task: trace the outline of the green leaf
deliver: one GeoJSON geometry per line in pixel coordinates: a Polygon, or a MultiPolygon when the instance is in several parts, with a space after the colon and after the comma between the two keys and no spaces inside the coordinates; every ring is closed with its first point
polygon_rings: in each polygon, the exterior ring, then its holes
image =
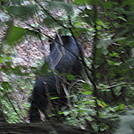
{"type": "Polygon", "coordinates": [[[99,25],[104,26],[106,25],[102,22],[104,21],[101,21],[99,18],[97,21],[98,26],[99,25]]]}
{"type": "Polygon", "coordinates": [[[123,37],[122,37],[115,39],[115,43],[116,42],[123,44],[126,42],[127,38],[123,37]]]}
{"type": "Polygon", "coordinates": [[[87,32],[88,29],[81,27],[72,27],[72,30],[75,36],[78,36],[85,32],[87,32]]]}
{"type": "Polygon", "coordinates": [[[69,74],[66,75],[68,76],[66,76],[68,80],[75,80],[75,77],[73,75],[69,74]]]}
{"type": "Polygon", "coordinates": [[[51,97],[51,100],[59,99],[59,97],[51,97]]]}
{"type": "Polygon", "coordinates": [[[6,92],[7,92],[12,89],[12,88],[9,82],[2,82],[1,86],[5,91],[6,92]]]}
{"type": "Polygon", "coordinates": [[[104,101],[98,100],[98,105],[103,108],[105,108],[107,105],[104,101]]]}
{"type": "Polygon", "coordinates": [[[90,1],[88,0],[75,0],[74,3],[78,3],[79,4],[84,3],[88,3],[90,1]]]}
{"type": "Polygon", "coordinates": [[[36,9],[37,11],[37,6],[35,5],[29,5],[25,6],[11,6],[7,8],[7,10],[10,15],[14,15],[16,17],[14,18],[19,18],[24,20],[30,18],[28,17],[32,17],[35,13],[36,9]]]}
{"type": "Polygon", "coordinates": [[[0,63],[3,63],[4,62],[3,57],[0,57],[0,63]]]}
{"type": "Polygon", "coordinates": [[[22,39],[22,38],[26,33],[27,31],[28,30],[20,27],[18,27],[11,25],[8,30],[6,35],[5,40],[7,44],[11,45],[15,43],[21,39],[22,39]]]}
{"type": "Polygon", "coordinates": [[[117,66],[119,66],[123,63],[121,62],[116,62],[109,60],[108,59],[108,64],[112,66],[112,65],[117,66]]]}
{"type": "Polygon", "coordinates": [[[12,61],[12,57],[5,57],[5,59],[10,61],[11,59],[12,61]]]}
{"type": "Polygon", "coordinates": [[[116,2],[108,1],[107,1],[103,4],[105,9],[112,9],[115,4],[118,4],[116,2]]]}
{"type": "Polygon", "coordinates": [[[72,112],[69,111],[65,111],[62,113],[66,116],[70,114],[72,112]]]}
{"type": "Polygon", "coordinates": [[[92,91],[85,91],[87,92],[82,92],[83,95],[92,95],[92,91]]]}
{"type": "Polygon", "coordinates": [[[122,87],[120,86],[118,86],[113,89],[114,93],[116,96],[120,96],[121,94],[122,87]]]}
{"type": "Polygon", "coordinates": [[[110,56],[118,58],[120,57],[119,54],[120,53],[113,52],[109,54],[110,56]]]}
{"type": "Polygon", "coordinates": [[[126,107],[125,106],[124,104],[122,104],[118,105],[116,108],[115,106],[115,110],[118,110],[116,111],[121,110],[122,110],[126,107]]]}
{"type": "Polygon", "coordinates": [[[82,87],[87,90],[91,89],[90,88],[89,84],[87,83],[82,83],[82,87]]]}
{"type": "Polygon", "coordinates": [[[10,57],[0,57],[0,63],[4,63],[6,61],[11,61],[13,59],[10,57]]]}
{"type": "Polygon", "coordinates": [[[130,41],[128,42],[129,44],[128,45],[132,47],[134,47],[134,41],[130,41]]]}

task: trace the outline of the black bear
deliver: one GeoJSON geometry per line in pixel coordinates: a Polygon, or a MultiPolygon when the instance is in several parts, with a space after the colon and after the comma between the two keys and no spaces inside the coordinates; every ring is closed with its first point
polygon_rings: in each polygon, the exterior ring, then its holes
{"type": "MultiPolygon", "coordinates": [[[[45,74],[44,74],[37,79],[34,86],[34,91],[33,89],[32,95],[30,111],[30,122],[37,122],[41,121],[40,112],[44,114],[46,119],[48,116],[47,111],[50,100],[50,96],[57,97],[60,99],[60,103],[61,105],[65,105],[66,102],[67,104],[66,94],[64,90],[63,91],[63,86],[62,84],[65,79],[65,74],[71,74],[75,76],[80,76],[82,69],[82,64],[80,60],[80,58],[82,55],[82,46],[71,36],[56,36],[55,40],[50,44],[50,54],[45,60],[49,65],[49,66],[52,71],[52,72],[45,74]]],[[[68,83],[71,81],[67,80],[66,87],[66,88],[69,93],[68,83]]]]}

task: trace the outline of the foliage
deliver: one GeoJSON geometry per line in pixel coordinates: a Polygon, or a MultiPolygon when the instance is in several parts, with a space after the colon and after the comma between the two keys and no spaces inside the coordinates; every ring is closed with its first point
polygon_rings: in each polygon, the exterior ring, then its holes
{"type": "MultiPolygon", "coordinates": [[[[87,119],[92,122],[92,127],[97,131],[101,131],[105,132],[106,129],[111,128],[104,125],[100,125],[104,122],[99,123],[92,116],[98,116],[104,118],[111,118],[125,112],[132,107],[131,104],[133,104],[134,77],[134,36],[133,32],[134,28],[134,0],[108,0],[110,1],[102,0],[75,0],[71,3],[67,3],[62,0],[60,1],[53,1],[33,0],[29,1],[25,0],[22,1],[18,0],[0,0],[1,5],[0,6],[3,10],[0,10],[1,13],[0,18],[0,27],[6,26],[7,28],[4,39],[0,42],[1,48],[0,65],[2,73],[6,74],[10,79],[12,74],[15,74],[16,77],[20,76],[22,77],[27,76],[26,80],[34,77],[28,76],[34,72],[27,72],[28,68],[21,66],[14,66],[11,59],[11,53],[3,50],[8,47],[12,50],[24,37],[28,35],[32,35],[36,36],[41,39],[43,38],[43,34],[40,32],[39,27],[45,25],[52,29],[56,29],[60,34],[71,34],[77,37],[81,37],[83,33],[87,35],[87,37],[91,39],[93,43],[92,49],[92,53],[91,57],[86,58],[83,60],[85,73],[84,80],[80,87],[76,87],[80,90],[75,93],[74,97],[74,102],[73,106],[72,111],[66,111],[62,112],[67,116],[67,121],[73,124],[80,124],[80,126],[84,127],[84,121],[87,119]],[[26,23],[30,19],[40,18],[42,22],[38,23],[28,24],[26,23]],[[14,23],[17,20],[26,24],[27,28],[21,26],[14,23]],[[57,17],[54,13],[58,10],[61,10],[62,15],[57,17]],[[25,74],[23,71],[23,74],[21,70],[25,70],[25,74]],[[101,126],[101,128],[97,128],[97,126],[101,126]],[[79,100],[79,95],[82,96],[79,100]]],[[[10,110],[9,106],[8,101],[5,101],[9,95],[13,90],[15,83],[9,80],[3,80],[1,83],[0,92],[1,98],[0,98],[3,102],[4,107],[9,107],[5,109],[10,110]]],[[[72,75],[67,75],[68,79],[74,79],[72,75]]],[[[117,133],[122,133],[122,128],[117,131],[117,133]]],[[[36,67],[31,67],[30,70],[36,70],[36,67]]],[[[132,120],[132,124],[129,125],[130,128],[134,122],[132,120]]],[[[12,115],[15,120],[16,116],[12,115]]],[[[24,81],[24,85],[19,87],[24,87],[25,83],[24,81]]],[[[125,131],[129,131],[128,127],[125,131]]],[[[131,121],[128,116],[128,121],[131,121]]],[[[127,123],[125,122],[122,120],[123,123],[127,123]]]]}

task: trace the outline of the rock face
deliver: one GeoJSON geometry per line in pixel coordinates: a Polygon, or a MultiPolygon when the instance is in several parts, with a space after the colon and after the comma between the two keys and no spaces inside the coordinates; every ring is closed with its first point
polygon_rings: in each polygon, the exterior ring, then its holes
{"type": "Polygon", "coordinates": [[[36,38],[33,39],[28,39],[24,41],[24,42],[17,46],[15,52],[16,50],[16,53],[13,58],[13,62],[16,64],[27,66],[34,66],[39,60],[40,62],[42,58],[47,56],[49,52],[49,46],[47,40],[43,41],[43,45],[40,40],[36,38]]]}

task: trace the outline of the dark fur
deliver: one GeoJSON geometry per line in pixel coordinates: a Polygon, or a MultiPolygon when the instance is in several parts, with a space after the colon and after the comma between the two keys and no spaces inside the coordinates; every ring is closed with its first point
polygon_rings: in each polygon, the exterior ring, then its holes
{"type": "MultiPolygon", "coordinates": [[[[41,77],[38,78],[35,83],[34,88],[32,95],[31,105],[30,110],[30,122],[37,122],[41,120],[40,113],[39,111],[41,111],[45,116],[47,119],[47,111],[49,103],[49,96],[52,96],[59,97],[61,102],[66,102],[65,96],[66,97],[65,93],[62,88],[62,80],[57,76],[53,73],[50,73],[50,74],[46,76],[46,74],[41,77]]],[[[75,76],[79,76],[82,70],[82,65],[79,59],[78,59],[80,56],[82,52],[82,49],[80,45],[76,42],[72,36],[61,36],[62,43],[66,49],[64,51],[64,55],[57,65],[56,63],[53,69],[56,70],[57,73],[61,74],[65,73],[67,74],[71,74],[75,76]]],[[[57,48],[62,51],[62,45],[61,47],[60,41],[58,37],[56,37],[54,42],[50,44],[50,54],[46,59],[46,60],[49,64],[51,69],[52,69],[53,63],[53,61],[49,60],[55,58],[56,48],[57,48]],[[58,41],[59,43],[57,43],[58,41]]],[[[66,85],[66,88],[68,88],[68,85],[66,85]]],[[[63,76],[62,78],[64,78],[63,76]]],[[[64,103],[63,105],[65,105],[64,103]]]]}

